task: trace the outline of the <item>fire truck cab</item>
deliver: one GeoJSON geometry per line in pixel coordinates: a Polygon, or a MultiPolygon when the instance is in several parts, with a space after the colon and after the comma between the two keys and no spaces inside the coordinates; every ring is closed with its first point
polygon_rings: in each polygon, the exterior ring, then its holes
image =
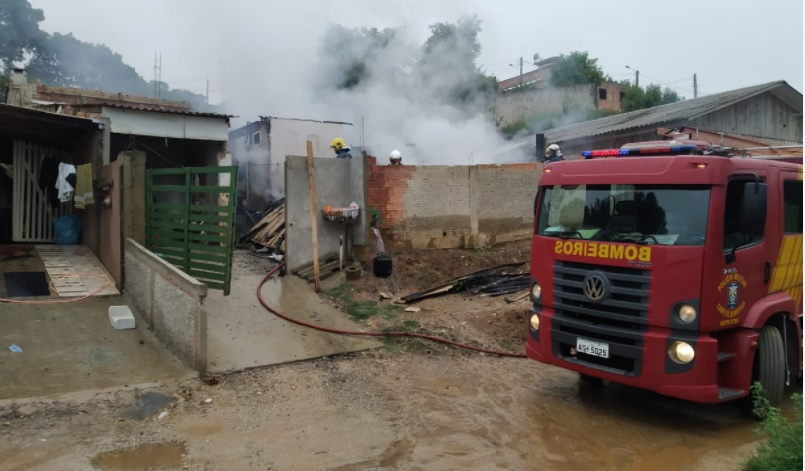
{"type": "Polygon", "coordinates": [[[581,373],[583,379],[608,380],[695,402],[716,403],[748,397],[752,383],[759,380],[770,403],[780,404],[786,387],[802,377],[802,283],[803,173],[801,152],[794,163],[768,158],[729,156],[730,151],[699,141],[661,141],[626,145],[619,149],[583,152],[585,159],[548,164],[543,171],[536,200],[531,267],[531,304],[528,323],[527,354],[531,359],[581,373]]]}

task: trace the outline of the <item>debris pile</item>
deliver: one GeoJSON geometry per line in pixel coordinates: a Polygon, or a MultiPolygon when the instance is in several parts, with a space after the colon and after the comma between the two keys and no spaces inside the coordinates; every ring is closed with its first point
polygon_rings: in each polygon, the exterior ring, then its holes
{"type": "Polygon", "coordinates": [[[273,203],[263,212],[264,216],[253,226],[251,230],[244,235],[239,240],[239,244],[251,243],[257,248],[257,252],[265,253],[266,252],[276,255],[284,255],[286,248],[285,209],[285,199],[283,198],[273,203]]]}
{"type": "Polygon", "coordinates": [[[521,267],[525,263],[514,263],[501,265],[457,277],[442,284],[422,291],[410,294],[399,299],[403,303],[411,303],[424,299],[450,293],[467,292],[477,295],[495,297],[529,289],[530,277],[528,273],[512,272],[516,268],[521,267]]]}

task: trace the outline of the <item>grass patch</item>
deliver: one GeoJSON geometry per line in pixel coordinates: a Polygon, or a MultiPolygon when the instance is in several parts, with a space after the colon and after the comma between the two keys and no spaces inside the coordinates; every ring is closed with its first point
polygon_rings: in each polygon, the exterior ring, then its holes
{"type": "MultiPolygon", "coordinates": [[[[413,353],[423,353],[444,350],[445,345],[428,340],[414,337],[404,337],[394,336],[392,337],[385,337],[383,341],[385,348],[391,351],[405,351],[413,353]]],[[[420,323],[414,320],[405,320],[400,324],[396,324],[383,329],[383,332],[417,332],[425,334],[436,335],[436,334],[425,329],[423,329],[420,323]]]]}
{"type": "Polygon", "coordinates": [[[327,294],[340,302],[343,306],[346,313],[356,322],[363,322],[373,317],[380,317],[387,320],[393,319],[403,310],[399,306],[391,304],[380,304],[372,300],[357,300],[354,298],[348,283],[343,283],[338,286],[328,291],[327,294]]]}
{"type": "Polygon", "coordinates": [[[754,400],[756,413],[764,418],[761,426],[756,429],[757,433],[766,435],[768,439],[761,445],[745,464],[743,470],[748,471],[777,471],[802,469],[803,461],[803,423],[802,394],[796,394],[792,396],[795,408],[795,419],[789,419],[784,416],[780,408],[772,407],[762,395],[762,388],[759,382],[752,385],[752,393],[754,400]]]}

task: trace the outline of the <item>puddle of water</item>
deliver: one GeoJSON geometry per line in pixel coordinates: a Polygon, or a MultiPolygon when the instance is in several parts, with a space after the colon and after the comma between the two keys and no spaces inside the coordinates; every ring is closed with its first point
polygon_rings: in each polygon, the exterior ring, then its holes
{"type": "Polygon", "coordinates": [[[111,451],[97,455],[92,461],[92,465],[100,469],[118,471],[132,471],[144,469],[177,468],[182,466],[183,462],[182,455],[186,453],[186,447],[184,443],[178,442],[162,443],[141,445],[133,448],[111,451]]]}

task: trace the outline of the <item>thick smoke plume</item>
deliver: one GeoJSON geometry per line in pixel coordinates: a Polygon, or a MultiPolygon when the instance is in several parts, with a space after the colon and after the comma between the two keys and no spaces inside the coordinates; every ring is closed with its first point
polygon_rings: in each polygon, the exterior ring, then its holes
{"type": "MultiPolygon", "coordinates": [[[[523,149],[513,146],[498,135],[490,109],[493,104],[483,93],[465,95],[456,101],[455,91],[478,80],[479,75],[472,58],[465,57],[472,45],[461,44],[462,37],[453,38],[427,50],[403,28],[381,31],[384,35],[380,45],[367,41],[339,41],[334,35],[339,27],[332,27],[321,34],[313,58],[305,61],[285,61],[283,56],[294,52],[266,43],[273,57],[286,65],[276,69],[275,73],[298,77],[299,80],[284,81],[282,90],[271,90],[264,86],[254,91],[255,80],[240,77],[236,86],[230,87],[227,101],[231,112],[247,117],[259,114],[276,116],[353,122],[349,135],[343,136],[352,147],[363,146],[382,163],[386,163],[389,152],[394,149],[402,151],[404,164],[423,164],[458,165],[511,162],[534,160],[523,149]],[[349,88],[339,87],[353,70],[357,58],[360,80],[349,84],[349,88]]],[[[310,49],[304,56],[310,57],[310,49]]]]}

